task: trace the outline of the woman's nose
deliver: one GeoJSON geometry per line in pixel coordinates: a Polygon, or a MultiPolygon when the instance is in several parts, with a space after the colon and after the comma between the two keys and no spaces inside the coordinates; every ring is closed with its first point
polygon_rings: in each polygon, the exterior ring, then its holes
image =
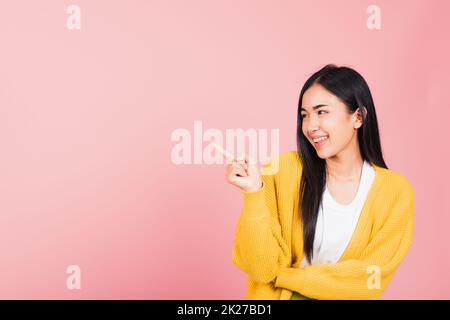
{"type": "Polygon", "coordinates": [[[315,117],[310,117],[309,121],[308,122],[308,131],[311,132],[317,131],[319,128],[319,122],[317,118],[315,117]]]}

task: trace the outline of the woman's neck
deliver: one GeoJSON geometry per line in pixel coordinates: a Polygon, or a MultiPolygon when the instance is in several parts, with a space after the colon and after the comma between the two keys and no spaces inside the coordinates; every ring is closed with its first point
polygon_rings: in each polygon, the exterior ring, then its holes
{"type": "Polygon", "coordinates": [[[326,159],[326,163],[327,179],[332,179],[333,181],[340,182],[359,181],[364,161],[359,153],[351,153],[345,157],[341,156],[337,156],[330,158],[326,159]]]}

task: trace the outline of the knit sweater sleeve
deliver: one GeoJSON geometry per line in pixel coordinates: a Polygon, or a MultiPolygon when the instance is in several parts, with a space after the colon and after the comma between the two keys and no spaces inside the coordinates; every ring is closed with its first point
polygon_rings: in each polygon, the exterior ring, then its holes
{"type": "Polygon", "coordinates": [[[387,217],[382,225],[371,239],[358,259],[351,259],[331,264],[310,265],[302,268],[283,268],[278,275],[275,283],[275,287],[281,287],[298,292],[311,298],[320,299],[379,299],[382,293],[390,281],[400,263],[407,253],[413,241],[414,207],[414,197],[412,188],[408,183],[399,193],[387,217]]]}
{"type": "MultiPolygon", "coordinates": [[[[290,267],[289,250],[287,245],[283,239],[279,219],[277,200],[277,172],[270,174],[261,174],[263,185],[258,191],[252,192],[242,191],[243,197],[243,206],[237,223],[233,245],[232,262],[254,280],[264,283],[273,282],[282,267],[290,267]]],[[[267,171],[272,167],[273,161],[279,161],[279,157],[264,164],[262,172],[267,171]]]]}

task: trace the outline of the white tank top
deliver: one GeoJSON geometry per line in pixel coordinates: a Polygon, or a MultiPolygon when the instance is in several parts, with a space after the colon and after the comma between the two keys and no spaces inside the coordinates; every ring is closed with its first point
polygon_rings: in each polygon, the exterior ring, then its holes
{"type": "MultiPolygon", "coordinates": [[[[366,161],[364,161],[359,185],[356,196],[350,204],[344,205],[337,202],[333,199],[326,186],[322,199],[322,206],[319,206],[318,219],[317,219],[314,243],[313,251],[314,251],[313,259],[311,264],[336,263],[338,261],[348,245],[354,232],[363,206],[375,177],[375,169],[366,161]]],[[[301,268],[308,264],[305,255],[300,264],[301,268]]]]}

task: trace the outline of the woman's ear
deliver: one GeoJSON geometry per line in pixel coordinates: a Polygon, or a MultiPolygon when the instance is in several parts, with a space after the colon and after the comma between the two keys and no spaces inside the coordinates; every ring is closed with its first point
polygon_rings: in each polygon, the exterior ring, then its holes
{"type": "Polygon", "coordinates": [[[355,129],[357,129],[361,127],[364,121],[364,120],[367,116],[367,110],[366,108],[362,106],[357,109],[355,113],[356,117],[355,125],[355,129]],[[364,117],[362,117],[362,112],[364,113],[364,117]]]}

